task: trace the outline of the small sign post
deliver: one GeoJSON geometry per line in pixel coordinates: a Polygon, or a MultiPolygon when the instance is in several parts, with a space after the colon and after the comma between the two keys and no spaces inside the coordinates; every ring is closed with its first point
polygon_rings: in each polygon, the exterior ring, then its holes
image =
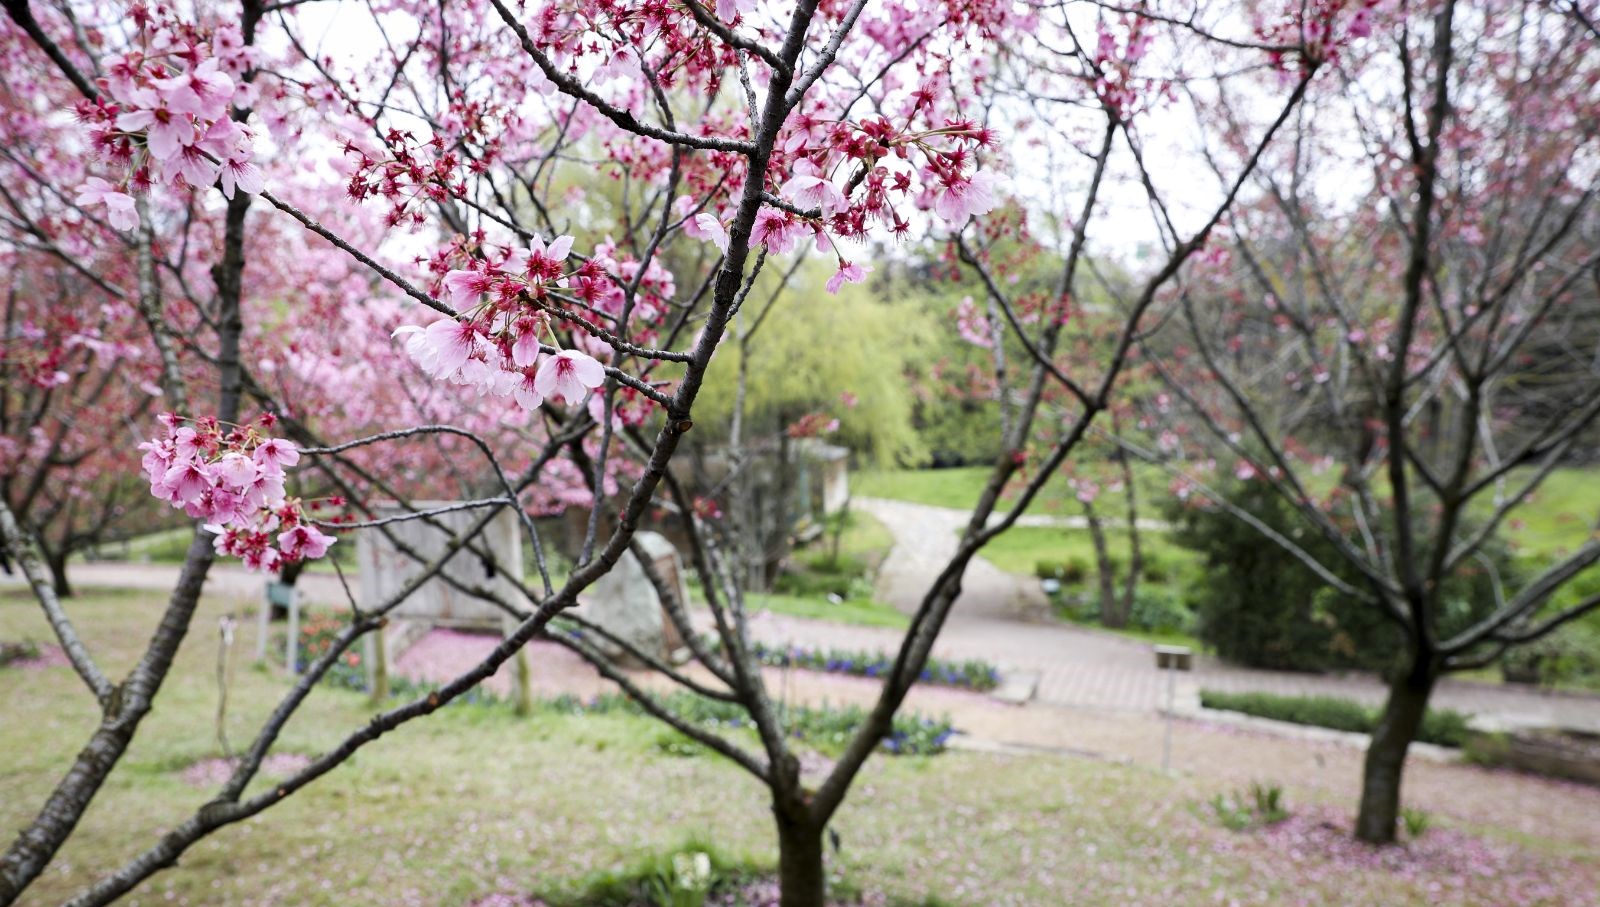
{"type": "Polygon", "coordinates": [[[1157,669],[1167,672],[1167,699],[1162,762],[1163,774],[1169,771],[1175,703],[1176,672],[1192,670],[1193,652],[1188,646],[1154,645],[1157,669]]]}

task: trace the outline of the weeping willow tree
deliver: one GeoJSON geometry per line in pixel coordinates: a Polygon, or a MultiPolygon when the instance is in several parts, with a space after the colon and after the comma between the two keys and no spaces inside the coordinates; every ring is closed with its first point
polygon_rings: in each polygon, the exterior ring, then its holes
{"type": "Polygon", "coordinates": [[[698,439],[695,461],[701,464],[701,486],[740,527],[734,536],[747,581],[765,589],[775,577],[778,565],[787,552],[799,506],[797,480],[803,445],[813,438],[850,449],[854,459],[885,463],[920,459],[926,455],[913,422],[914,392],[907,376],[935,333],[927,311],[920,306],[879,300],[868,287],[847,287],[838,296],[823,291],[823,269],[801,266],[750,293],[701,395],[708,431],[698,439]]]}

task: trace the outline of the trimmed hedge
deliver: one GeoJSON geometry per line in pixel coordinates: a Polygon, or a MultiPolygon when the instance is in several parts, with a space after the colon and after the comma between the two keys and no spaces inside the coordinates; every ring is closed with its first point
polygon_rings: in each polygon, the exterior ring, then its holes
{"type": "MultiPolygon", "coordinates": [[[[1235,711],[1254,716],[1293,723],[1370,734],[1376,726],[1381,710],[1350,700],[1327,696],[1291,696],[1254,692],[1234,693],[1203,689],[1200,694],[1202,706],[1209,709],[1235,711]]],[[[1469,736],[1467,715],[1448,709],[1429,709],[1418,731],[1417,741],[1452,747],[1461,747],[1469,736]]]]}

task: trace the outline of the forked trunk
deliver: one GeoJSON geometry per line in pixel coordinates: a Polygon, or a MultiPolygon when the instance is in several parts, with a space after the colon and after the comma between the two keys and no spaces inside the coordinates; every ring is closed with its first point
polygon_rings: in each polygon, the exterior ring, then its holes
{"type": "Polygon", "coordinates": [[[1364,765],[1362,793],[1355,832],[1358,839],[1372,844],[1387,844],[1395,842],[1401,799],[1401,783],[1406,755],[1420,728],[1437,675],[1426,659],[1419,659],[1411,669],[1391,681],[1389,696],[1368,748],[1364,765]]]}

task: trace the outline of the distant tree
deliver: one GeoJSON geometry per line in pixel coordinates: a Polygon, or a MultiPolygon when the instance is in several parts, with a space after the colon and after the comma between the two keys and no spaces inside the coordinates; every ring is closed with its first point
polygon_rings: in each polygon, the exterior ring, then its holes
{"type": "MultiPolygon", "coordinates": [[[[1235,506],[1227,509],[1316,573],[1323,583],[1392,622],[1396,649],[1371,658],[1391,665],[1388,700],[1367,752],[1356,836],[1379,844],[1395,840],[1405,756],[1440,677],[1489,664],[1509,647],[1537,639],[1600,606],[1595,594],[1553,607],[1552,596],[1600,559],[1600,542],[1591,537],[1526,577],[1501,576],[1491,550],[1496,535],[1558,466],[1573,460],[1600,413],[1600,307],[1597,303],[1600,221],[1594,206],[1600,73],[1592,24],[1567,7],[1535,2],[1442,2],[1371,8],[1362,14],[1384,39],[1349,48],[1335,64],[1342,78],[1319,84],[1272,163],[1257,172],[1259,195],[1235,211],[1227,242],[1182,288],[1176,321],[1185,333],[1162,342],[1163,377],[1187,413],[1191,451],[1231,464],[1237,479],[1270,487],[1315,534],[1306,544],[1235,506]],[[1463,620],[1451,590],[1470,572],[1491,584],[1488,611],[1463,620]]],[[[1228,122],[1255,103],[1241,95],[1217,98],[1216,116],[1228,122]]],[[[1205,474],[1188,472],[1202,493],[1205,474]]]]}

